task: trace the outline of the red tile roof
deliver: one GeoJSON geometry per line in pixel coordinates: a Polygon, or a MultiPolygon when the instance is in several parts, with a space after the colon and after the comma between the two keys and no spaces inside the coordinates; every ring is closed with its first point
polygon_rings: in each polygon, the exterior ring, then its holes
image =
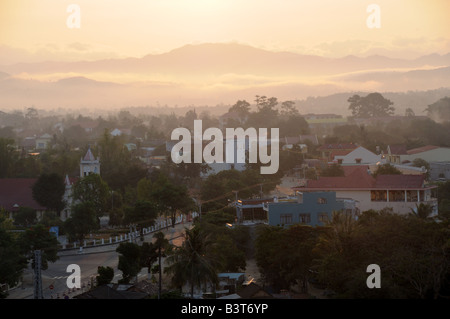
{"type": "Polygon", "coordinates": [[[375,179],[368,171],[368,166],[362,165],[363,166],[356,165],[354,166],[343,166],[345,176],[341,177],[321,177],[317,180],[308,180],[306,187],[293,188],[300,190],[361,190],[384,189],[420,189],[424,188],[424,175],[378,175],[375,179]]]}
{"type": "Polygon", "coordinates": [[[406,145],[402,144],[397,144],[399,145],[389,145],[390,154],[393,155],[406,155],[407,153],[407,149],[406,145]]]}
{"type": "Polygon", "coordinates": [[[375,179],[368,173],[368,166],[362,165],[364,166],[346,166],[342,167],[344,170],[345,176],[341,177],[321,177],[317,180],[308,180],[307,184],[307,188],[324,189],[348,189],[363,188],[365,189],[372,188],[375,183],[375,179]]]}
{"type": "Polygon", "coordinates": [[[32,192],[32,187],[37,179],[33,178],[10,178],[6,179],[0,179],[0,207],[2,207],[9,211],[15,210],[14,206],[17,205],[20,207],[30,207],[37,210],[45,210],[45,208],[39,204],[33,199],[32,192]]]}
{"type": "Polygon", "coordinates": [[[416,189],[423,188],[424,182],[424,175],[422,174],[420,175],[379,175],[376,179],[375,188],[390,189],[416,189]]]}

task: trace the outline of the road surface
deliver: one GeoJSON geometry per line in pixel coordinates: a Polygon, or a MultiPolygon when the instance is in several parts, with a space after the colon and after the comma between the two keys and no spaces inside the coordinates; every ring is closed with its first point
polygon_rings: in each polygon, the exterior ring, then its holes
{"type": "MultiPolygon", "coordinates": [[[[97,272],[98,266],[110,267],[114,269],[115,276],[112,282],[116,283],[122,278],[121,271],[117,269],[118,263],[118,253],[115,251],[107,251],[103,252],[86,254],[84,253],[67,256],[61,256],[56,262],[48,264],[48,269],[41,272],[42,276],[42,283],[44,299],[71,297],[88,290],[90,286],[91,279],[97,276],[97,272]],[[69,290],[67,286],[67,278],[73,273],[65,271],[70,264],[76,264],[80,266],[81,276],[81,284],[82,288],[79,289],[69,290]]],[[[30,266],[24,273],[24,277],[22,285],[9,291],[8,299],[34,299],[33,278],[33,274],[30,266]]],[[[162,231],[170,241],[177,246],[181,245],[182,239],[181,235],[184,231],[185,227],[192,226],[189,224],[178,224],[174,228],[170,227],[162,231]]],[[[148,270],[145,266],[138,275],[138,280],[142,280],[148,276],[148,270]]],[[[153,234],[150,234],[145,237],[145,242],[151,242],[153,234]]],[[[140,239],[137,239],[137,243],[140,243],[140,239]]]]}

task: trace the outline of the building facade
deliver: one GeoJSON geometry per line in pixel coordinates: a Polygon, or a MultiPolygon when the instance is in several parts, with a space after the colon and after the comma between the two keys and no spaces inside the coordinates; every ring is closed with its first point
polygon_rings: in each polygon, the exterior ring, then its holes
{"type": "Polygon", "coordinates": [[[357,204],[354,200],[348,199],[338,199],[335,192],[307,192],[305,193],[297,193],[296,196],[268,203],[263,207],[267,211],[268,219],[268,224],[272,226],[287,226],[295,224],[300,224],[312,226],[322,226],[331,220],[333,212],[341,211],[356,216],[358,212],[357,204]]]}
{"type": "Polygon", "coordinates": [[[436,186],[429,185],[425,184],[425,178],[423,174],[417,175],[382,175],[372,176],[368,166],[353,166],[350,170],[346,170],[346,175],[338,177],[321,177],[317,180],[308,180],[306,186],[293,188],[297,191],[306,192],[328,191],[335,192],[337,197],[348,198],[353,199],[359,203],[359,208],[361,212],[368,210],[380,210],[386,208],[392,208],[395,213],[404,214],[408,214],[417,207],[415,206],[422,203],[432,206],[434,215],[438,214],[438,204],[437,199],[432,197],[432,191],[436,186]]]}

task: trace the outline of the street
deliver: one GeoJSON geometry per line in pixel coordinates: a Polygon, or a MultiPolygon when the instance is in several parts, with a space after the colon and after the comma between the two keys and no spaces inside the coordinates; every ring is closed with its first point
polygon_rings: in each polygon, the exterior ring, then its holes
{"type": "MultiPolygon", "coordinates": [[[[62,256],[54,263],[49,262],[48,269],[42,271],[42,287],[44,299],[58,298],[62,298],[66,295],[70,298],[80,293],[89,290],[91,279],[97,276],[97,272],[98,266],[109,267],[114,268],[114,278],[111,282],[116,283],[122,278],[121,271],[117,269],[118,263],[118,253],[115,251],[106,251],[95,253],[83,253],[66,256],[62,256]],[[71,264],[76,264],[80,267],[81,273],[81,287],[79,290],[69,291],[67,284],[67,279],[71,274],[71,272],[66,272],[67,268],[71,264]]],[[[24,271],[23,284],[9,291],[9,295],[7,299],[34,299],[33,278],[33,274],[30,266],[24,271]]],[[[161,230],[165,234],[167,239],[173,244],[177,246],[181,245],[182,241],[182,235],[185,227],[190,227],[192,224],[177,224],[174,229],[171,227],[161,230]]],[[[138,275],[138,281],[147,277],[148,270],[145,266],[138,275]]],[[[153,240],[154,233],[145,236],[144,242],[149,242],[153,240]]],[[[140,239],[137,239],[136,243],[141,243],[140,239]]]]}

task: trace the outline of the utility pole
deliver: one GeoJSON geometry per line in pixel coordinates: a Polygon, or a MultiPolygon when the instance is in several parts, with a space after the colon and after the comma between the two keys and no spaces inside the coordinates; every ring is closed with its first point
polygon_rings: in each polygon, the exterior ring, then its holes
{"type": "Polygon", "coordinates": [[[235,199],[236,215],[237,220],[238,218],[238,223],[240,223],[240,219],[242,218],[239,218],[238,205],[238,192],[237,190],[235,191],[231,191],[234,192],[236,196],[235,195],[235,199]]]}
{"type": "Polygon", "coordinates": [[[35,250],[34,253],[34,299],[43,299],[42,283],[41,272],[41,250],[35,250]]]}

